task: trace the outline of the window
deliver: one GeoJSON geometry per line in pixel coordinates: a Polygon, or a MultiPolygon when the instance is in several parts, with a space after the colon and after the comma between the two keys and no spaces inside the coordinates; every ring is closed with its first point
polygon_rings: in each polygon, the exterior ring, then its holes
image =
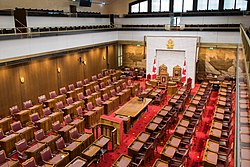
{"type": "Polygon", "coordinates": [[[160,10],[160,1],[162,0],[152,0],[152,9],[151,7],[152,12],[159,12],[160,10]]]}
{"type": "Polygon", "coordinates": [[[234,9],[235,5],[235,0],[224,0],[224,9],[234,9]]]}
{"type": "Polygon", "coordinates": [[[131,13],[138,13],[139,11],[139,3],[137,4],[135,4],[131,6],[131,13]]]}
{"type": "Polygon", "coordinates": [[[160,11],[163,12],[169,11],[169,6],[170,2],[169,1],[171,0],[161,0],[161,6],[159,7],[161,7],[160,11]]]}
{"type": "Polygon", "coordinates": [[[189,11],[193,10],[193,1],[191,0],[192,1],[188,0],[184,0],[183,12],[189,11]]]}
{"type": "Polygon", "coordinates": [[[148,1],[144,1],[140,3],[140,12],[148,12],[148,1]]]}
{"type": "Polygon", "coordinates": [[[247,5],[248,1],[246,0],[236,0],[236,9],[245,10],[247,9],[247,5]]]}
{"type": "Polygon", "coordinates": [[[173,11],[176,12],[182,12],[183,0],[174,0],[174,6],[173,11]]]}
{"type": "Polygon", "coordinates": [[[209,10],[218,10],[219,6],[219,0],[209,0],[208,9],[209,10]]]}
{"type": "Polygon", "coordinates": [[[198,0],[198,3],[197,10],[207,10],[207,4],[208,0],[198,0]]]}

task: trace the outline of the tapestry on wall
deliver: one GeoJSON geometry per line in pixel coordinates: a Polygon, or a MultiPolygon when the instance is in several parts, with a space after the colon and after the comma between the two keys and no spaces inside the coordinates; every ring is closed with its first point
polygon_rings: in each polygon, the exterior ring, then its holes
{"type": "Polygon", "coordinates": [[[219,76],[219,75],[226,76],[235,76],[236,70],[236,58],[237,50],[232,48],[200,48],[199,53],[199,58],[197,64],[197,79],[202,81],[207,74],[211,74],[219,76]]]}
{"type": "Polygon", "coordinates": [[[134,45],[123,45],[123,65],[126,66],[131,67],[135,67],[146,68],[146,59],[144,51],[144,46],[134,45]]]}

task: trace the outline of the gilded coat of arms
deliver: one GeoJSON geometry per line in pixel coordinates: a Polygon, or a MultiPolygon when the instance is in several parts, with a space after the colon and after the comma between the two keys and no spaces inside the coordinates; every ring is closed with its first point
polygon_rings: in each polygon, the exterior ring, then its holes
{"type": "Polygon", "coordinates": [[[173,49],[174,45],[174,41],[171,39],[169,39],[167,43],[167,49],[173,49]]]}

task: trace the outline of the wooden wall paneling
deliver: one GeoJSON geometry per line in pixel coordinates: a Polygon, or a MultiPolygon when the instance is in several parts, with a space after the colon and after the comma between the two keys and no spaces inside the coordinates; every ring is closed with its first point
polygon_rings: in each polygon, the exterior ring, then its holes
{"type": "Polygon", "coordinates": [[[113,44],[115,45],[109,45],[108,48],[108,55],[109,61],[108,59],[109,64],[109,68],[114,69],[116,69],[118,66],[118,62],[117,55],[118,57],[117,53],[118,55],[117,48],[117,44],[113,44]]]}
{"type": "Polygon", "coordinates": [[[18,105],[19,109],[21,106],[21,102],[20,81],[19,76],[18,67],[12,66],[10,67],[1,67],[0,70],[0,92],[1,90],[0,97],[0,117],[3,117],[9,115],[9,107],[13,106],[14,105],[18,105]]]}

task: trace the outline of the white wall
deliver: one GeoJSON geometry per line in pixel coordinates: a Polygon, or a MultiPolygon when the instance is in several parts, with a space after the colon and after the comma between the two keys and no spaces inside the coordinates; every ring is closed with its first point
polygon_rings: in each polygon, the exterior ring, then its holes
{"type": "Polygon", "coordinates": [[[0,16],[0,28],[14,28],[15,27],[14,20],[14,16],[0,16]]]}
{"type": "Polygon", "coordinates": [[[109,18],[81,18],[63,17],[43,17],[31,16],[27,16],[27,26],[30,27],[47,27],[66,26],[74,26],[91,25],[109,25],[109,18]]]}
{"type": "MultiPolygon", "coordinates": [[[[174,43],[174,47],[173,50],[176,50],[185,51],[186,62],[187,78],[191,77],[192,79],[192,85],[193,87],[195,82],[196,66],[196,56],[198,37],[196,36],[193,37],[189,36],[190,37],[184,36],[147,36],[146,39],[147,43],[146,50],[147,48],[146,66],[146,70],[147,74],[152,74],[152,70],[153,66],[154,58],[157,53],[157,50],[165,50],[168,48],[166,47],[168,39],[172,39],[174,43]]],[[[183,60],[182,63],[177,65],[182,67],[184,62],[183,60]]],[[[168,71],[172,70],[173,69],[168,69],[168,71]]],[[[174,66],[175,63],[170,66],[174,66]]]]}
{"type": "MultiPolygon", "coordinates": [[[[247,26],[250,26],[250,16],[193,16],[191,17],[181,17],[180,22],[180,24],[239,24],[241,23],[247,26]]],[[[170,24],[170,20],[169,17],[145,17],[141,18],[116,18],[115,20],[115,24],[159,24],[170,24]]]]}

